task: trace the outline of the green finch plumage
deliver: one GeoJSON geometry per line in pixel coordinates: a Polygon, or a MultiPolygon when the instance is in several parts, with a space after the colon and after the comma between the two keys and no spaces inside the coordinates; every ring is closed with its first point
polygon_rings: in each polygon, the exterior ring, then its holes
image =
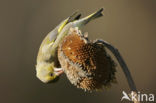
{"type": "Polygon", "coordinates": [[[52,82],[50,81],[55,81],[58,76],[63,73],[63,71],[59,64],[58,57],[57,58],[57,53],[58,45],[62,42],[63,38],[67,35],[70,28],[72,28],[76,27],[80,28],[87,24],[90,21],[94,19],[102,16],[102,14],[103,8],[99,10],[97,12],[93,13],[90,15],[81,19],[79,19],[81,15],[79,13],[76,17],[77,12],[63,21],[54,29],[46,36],[42,42],[38,53],[37,60],[36,71],[36,75],[42,82],[47,83],[52,82]]]}

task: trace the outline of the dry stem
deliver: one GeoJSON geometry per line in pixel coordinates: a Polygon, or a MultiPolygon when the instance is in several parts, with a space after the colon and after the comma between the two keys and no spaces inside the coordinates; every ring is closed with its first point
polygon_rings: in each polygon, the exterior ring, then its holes
{"type": "MultiPolygon", "coordinates": [[[[118,50],[119,49],[117,49],[109,43],[105,41],[101,40],[98,40],[97,43],[101,43],[102,44],[106,46],[104,47],[106,47],[111,51],[118,61],[124,73],[129,85],[131,91],[135,91],[133,92],[137,93],[137,89],[132,77],[130,72],[124,60],[118,50]]],[[[134,103],[139,103],[139,101],[134,101],[134,103]]]]}

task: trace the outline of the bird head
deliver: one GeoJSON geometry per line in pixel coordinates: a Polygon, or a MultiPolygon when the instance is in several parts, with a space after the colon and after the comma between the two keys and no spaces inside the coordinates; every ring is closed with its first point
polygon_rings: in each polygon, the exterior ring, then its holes
{"type": "Polygon", "coordinates": [[[63,72],[61,68],[55,68],[51,63],[41,62],[43,63],[39,63],[36,67],[36,73],[37,71],[36,75],[38,79],[39,78],[42,82],[47,83],[56,82],[59,78],[60,74],[62,74],[62,72],[63,72]]]}

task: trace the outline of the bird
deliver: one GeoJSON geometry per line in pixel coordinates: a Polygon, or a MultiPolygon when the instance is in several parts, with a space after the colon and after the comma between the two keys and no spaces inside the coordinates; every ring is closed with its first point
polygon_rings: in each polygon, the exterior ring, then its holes
{"type": "Polygon", "coordinates": [[[102,87],[106,87],[106,88],[110,87],[111,83],[115,83],[117,82],[115,77],[116,67],[115,63],[108,53],[106,52],[105,47],[104,45],[98,42],[98,40],[92,41],[91,42],[88,38],[88,35],[84,34],[83,35],[80,29],[76,27],[74,28],[70,28],[69,33],[63,40],[62,43],[59,44],[58,53],[58,58],[61,65],[66,75],[70,82],[78,88],[80,88],[86,91],[100,90],[104,88],[102,87]]]}
{"type": "Polygon", "coordinates": [[[49,33],[47,35],[43,40],[40,46],[37,57],[36,71],[36,75],[38,79],[42,81],[44,83],[51,83],[57,81],[60,75],[64,72],[59,62],[58,57],[58,52],[57,54],[59,44],[61,43],[64,38],[68,33],[70,28],[72,27],[76,27],[80,28],[84,26],[89,22],[93,20],[102,16],[104,15],[102,13],[103,9],[104,8],[102,8],[97,11],[91,14],[90,15],[80,19],[81,15],[82,14],[78,14],[77,16],[77,12],[74,13],[66,19],[64,20],[49,33]]]}

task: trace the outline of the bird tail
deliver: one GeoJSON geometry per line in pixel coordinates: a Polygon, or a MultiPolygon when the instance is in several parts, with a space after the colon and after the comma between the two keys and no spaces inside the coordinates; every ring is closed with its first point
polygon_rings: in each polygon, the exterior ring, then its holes
{"type": "Polygon", "coordinates": [[[101,9],[100,9],[97,11],[93,13],[88,16],[83,18],[76,21],[76,25],[79,27],[80,27],[87,24],[89,22],[93,20],[102,16],[104,15],[102,13],[103,9],[102,7],[101,9]]]}
{"type": "Polygon", "coordinates": [[[102,13],[103,9],[102,7],[101,9],[100,9],[97,11],[84,18],[84,20],[85,18],[87,22],[85,23],[88,23],[90,21],[100,17],[104,15],[102,13]]]}

